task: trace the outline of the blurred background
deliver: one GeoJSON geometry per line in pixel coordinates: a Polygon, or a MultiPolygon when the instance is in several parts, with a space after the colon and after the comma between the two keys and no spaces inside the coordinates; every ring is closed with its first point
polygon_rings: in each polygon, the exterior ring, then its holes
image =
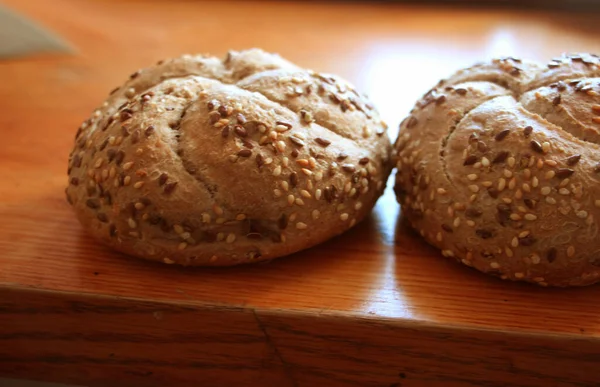
{"type": "MultiPolygon", "coordinates": [[[[413,1],[211,1],[189,0],[0,0],[0,102],[3,113],[0,117],[0,133],[8,137],[0,146],[0,175],[2,179],[41,188],[26,191],[32,196],[42,192],[63,192],[66,161],[76,128],[116,85],[120,84],[136,69],[150,65],[161,59],[188,53],[210,53],[223,57],[227,51],[256,47],[278,53],[298,65],[343,76],[369,95],[392,129],[390,135],[395,136],[397,126],[419,97],[440,79],[465,66],[497,56],[512,56],[545,61],[564,52],[600,52],[600,0],[413,1]],[[32,136],[30,128],[41,128],[47,136],[32,136]],[[33,153],[40,147],[49,151],[33,153]]],[[[0,379],[0,387],[30,387],[23,383],[0,379]]],[[[0,200],[9,201],[13,199],[0,191],[0,200]]]]}

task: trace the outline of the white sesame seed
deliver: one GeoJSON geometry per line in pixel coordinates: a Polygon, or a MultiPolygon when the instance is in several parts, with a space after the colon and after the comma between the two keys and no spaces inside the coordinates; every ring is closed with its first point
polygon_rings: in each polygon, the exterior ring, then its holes
{"type": "Polygon", "coordinates": [[[556,200],[554,198],[550,197],[546,197],[545,201],[549,204],[553,204],[552,205],[556,204],[556,200]]]}
{"type": "Polygon", "coordinates": [[[547,172],[546,173],[544,177],[548,180],[554,178],[555,174],[556,174],[555,171],[551,170],[547,172]]]}
{"type": "Polygon", "coordinates": [[[287,200],[289,205],[293,205],[293,204],[295,201],[295,196],[291,194],[289,196],[288,194],[287,200]]]}
{"type": "Polygon", "coordinates": [[[518,272],[514,274],[515,276],[515,278],[520,279],[524,278],[524,273],[518,272]]]}
{"type": "Polygon", "coordinates": [[[513,167],[514,167],[516,161],[514,157],[510,156],[512,157],[508,157],[507,161],[507,165],[512,168],[513,167]]]}
{"type": "Polygon", "coordinates": [[[132,186],[136,189],[142,188],[141,187],[145,184],[144,183],[143,181],[139,181],[137,182],[132,186]]]}
{"type": "Polygon", "coordinates": [[[535,175],[532,180],[532,187],[537,188],[539,184],[539,180],[535,175]]]}
{"type": "Polygon", "coordinates": [[[512,203],[512,199],[510,198],[502,198],[502,201],[507,204],[511,204],[512,203]]]}
{"type": "Polygon", "coordinates": [[[283,157],[282,159],[282,163],[283,167],[288,167],[289,165],[289,158],[287,157],[283,157]]]}
{"type": "Polygon", "coordinates": [[[530,184],[524,183],[522,186],[523,191],[528,192],[528,193],[531,192],[531,189],[529,185],[530,184]]]}
{"type": "Polygon", "coordinates": [[[114,136],[110,136],[108,139],[108,143],[111,145],[115,145],[115,138],[114,136]]]}
{"type": "Polygon", "coordinates": [[[323,177],[323,173],[320,171],[318,171],[314,173],[314,178],[316,182],[321,181],[323,177]]]}
{"type": "Polygon", "coordinates": [[[292,128],[287,126],[281,125],[276,125],[274,129],[275,131],[279,132],[283,132],[287,131],[292,128]]]}
{"type": "Polygon", "coordinates": [[[559,187],[565,187],[569,184],[570,180],[569,178],[564,178],[566,179],[563,179],[559,185],[559,187]]]}
{"type": "Polygon", "coordinates": [[[472,220],[467,220],[466,222],[468,226],[473,227],[475,226],[475,222],[472,220]]]}
{"type": "Polygon", "coordinates": [[[507,169],[504,169],[503,172],[503,176],[507,178],[511,178],[513,176],[513,172],[507,169]]]}
{"type": "Polygon", "coordinates": [[[187,243],[185,242],[181,242],[178,246],[178,250],[183,250],[187,247],[187,243]]]}
{"type": "Polygon", "coordinates": [[[478,179],[479,176],[476,174],[471,174],[467,175],[467,177],[470,181],[474,181],[478,179]]]}
{"type": "Polygon", "coordinates": [[[174,261],[169,258],[165,257],[164,259],[163,257],[163,262],[167,264],[173,264],[176,262],[174,261]]]}
{"type": "Polygon", "coordinates": [[[267,158],[264,160],[264,164],[267,165],[271,164],[273,161],[273,159],[269,157],[270,158],[267,158]]]}
{"type": "Polygon", "coordinates": [[[471,192],[475,193],[479,192],[480,189],[479,186],[475,185],[469,185],[468,187],[471,192]]]}
{"type": "Polygon", "coordinates": [[[345,183],[344,188],[344,192],[349,192],[352,186],[352,185],[351,181],[349,181],[345,183]]]}
{"type": "Polygon", "coordinates": [[[128,170],[133,166],[134,162],[132,161],[124,163],[122,167],[123,167],[124,170],[128,170]]]}
{"type": "Polygon", "coordinates": [[[523,206],[519,206],[517,207],[519,211],[524,213],[528,211],[527,208],[526,208],[523,206]]]}
{"type": "Polygon", "coordinates": [[[301,222],[297,222],[296,225],[295,225],[297,229],[303,230],[307,228],[307,225],[305,223],[301,222]]]}
{"type": "Polygon", "coordinates": [[[548,153],[549,152],[551,147],[550,148],[550,143],[548,142],[543,142],[542,145],[542,149],[544,153],[548,153]]]}
{"type": "Polygon", "coordinates": [[[558,164],[555,160],[545,160],[545,164],[552,167],[556,167],[558,164]]]}
{"type": "Polygon", "coordinates": [[[542,169],[544,165],[544,162],[540,157],[537,161],[536,166],[538,169],[542,169]]]}
{"type": "Polygon", "coordinates": [[[363,205],[362,202],[359,201],[355,204],[354,209],[357,211],[361,209],[363,205]]]}
{"type": "Polygon", "coordinates": [[[115,141],[115,145],[117,145],[117,146],[121,144],[123,140],[123,136],[118,136],[115,141]]]}
{"type": "Polygon", "coordinates": [[[511,246],[516,248],[517,246],[518,248],[519,242],[519,241],[517,237],[513,237],[512,241],[511,242],[511,246]]]}
{"type": "Polygon", "coordinates": [[[128,218],[128,224],[130,228],[136,228],[137,226],[137,222],[132,218],[128,218]]]}
{"type": "Polygon", "coordinates": [[[513,253],[512,249],[507,246],[505,246],[505,253],[507,256],[508,257],[513,257],[514,253],[513,253]]]}
{"type": "Polygon", "coordinates": [[[552,189],[550,188],[552,187],[544,186],[546,187],[542,187],[540,191],[542,195],[546,196],[546,195],[550,194],[552,189]]]}
{"type": "Polygon", "coordinates": [[[498,189],[499,191],[503,191],[505,189],[506,185],[506,180],[504,178],[500,178],[498,184],[498,189]]]}
{"type": "Polygon", "coordinates": [[[490,161],[486,157],[482,157],[481,161],[481,165],[484,167],[489,167],[490,165],[490,161]]]}
{"type": "Polygon", "coordinates": [[[317,189],[315,192],[315,198],[316,200],[320,200],[322,194],[322,190],[321,189],[317,189]]]}
{"type": "Polygon", "coordinates": [[[355,197],[353,196],[355,195],[357,190],[355,189],[357,188],[352,188],[349,193],[350,198],[351,197],[355,197]]]}
{"type": "Polygon", "coordinates": [[[461,223],[461,219],[460,217],[456,217],[453,222],[453,226],[455,227],[459,227],[460,223],[461,223]]]}
{"type": "Polygon", "coordinates": [[[469,200],[470,202],[474,202],[477,198],[477,194],[474,194],[470,196],[469,200]]]}
{"type": "Polygon", "coordinates": [[[304,168],[301,169],[304,174],[308,176],[311,176],[312,175],[312,171],[308,169],[304,168]]]}
{"type": "Polygon", "coordinates": [[[346,208],[345,204],[343,203],[341,203],[336,206],[336,211],[338,211],[338,212],[346,208]]]}
{"type": "Polygon", "coordinates": [[[588,212],[583,210],[582,211],[578,211],[576,214],[579,218],[583,219],[587,218],[588,214],[588,212]]]}
{"type": "Polygon", "coordinates": [[[532,221],[537,220],[537,216],[533,214],[529,213],[527,214],[525,214],[524,217],[525,220],[532,221]]]}
{"type": "Polygon", "coordinates": [[[287,181],[283,180],[281,180],[280,183],[281,188],[285,191],[287,192],[289,189],[289,185],[287,181]]]}
{"type": "Polygon", "coordinates": [[[497,262],[494,261],[490,263],[490,267],[493,269],[497,269],[501,267],[500,266],[498,262],[497,262]]]}
{"type": "Polygon", "coordinates": [[[246,219],[246,215],[244,214],[239,214],[236,216],[236,220],[238,221],[242,221],[246,219]]]}
{"type": "Polygon", "coordinates": [[[226,239],[226,243],[228,243],[230,244],[234,242],[236,238],[235,234],[233,233],[229,233],[226,239]]]}
{"type": "Polygon", "coordinates": [[[600,207],[600,200],[595,200],[594,204],[595,204],[596,207],[600,207]]]}
{"type": "Polygon", "coordinates": [[[485,181],[481,183],[482,186],[488,188],[492,186],[493,184],[493,182],[491,181],[485,181]]]}
{"type": "Polygon", "coordinates": [[[280,165],[279,165],[275,167],[272,173],[274,175],[272,176],[277,176],[281,175],[281,173],[282,169],[280,165]]]}
{"type": "Polygon", "coordinates": [[[559,194],[562,195],[569,195],[570,193],[570,191],[566,188],[560,188],[559,190],[559,194]]]}
{"type": "Polygon", "coordinates": [[[125,176],[123,182],[124,185],[127,186],[130,184],[131,180],[131,176],[125,176]]]}
{"type": "Polygon", "coordinates": [[[297,213],[296,212],[292,213],[289,217],[289,222],[294,222],[297,218],[297,213]]]}
{"type": "Polygon", "coordinates": [[[508,186],[509,190],[513,190],[515,188],[516,184],[516,179],[514,177],[509,181],[508,186]]]}
{"type": "Polygon", "coordinates": [[[316,159],[314,157],[310,157],[309,160],[309,164],[311,169],[314,169],[316,166],[316,159]]]}
{"type": "Polygon", "coordinates": [[[350,222],[349,227],[353,227],[356,223],[356,218],[352,218],[350,222]]]}
{"type": "Polygon", "coordinates": [[[135,209],[139,210],[143,210],[145,207],[146,206],[142,203],[141,202],[137,202],[137,204],[136,202],[134,206],[135,208],[135,209]]]}
{"type": "Polygon", "coordinates": [[[98,158],[100,159],[97,159],[94,165],[95,168],[100,168],[102,165],[104,161],[104,159],[102,158],[98,158]]]}
{"type": "Polygon", "coordinates": [[[284,152],[286,148],[286,145],[284,141],[277,141],[276,143],[276,147],[279,152],[284,152]]]}
{"type": "Polygon", "coordinates": [[[440,232],[438,232],[436,236],[436,240],[439,242],[442,242],[443,240],[443,234],[440,232]]]}
{"type": "Polygon", "coordinates": [[[205,223],[210,223],[211,221],[211,216],[207,213],[202,213],[201,218],[202,216],[202,222],[205,223]]]}
{"type": "Polygon", "coordinates": [[[340,216],[340,220],[344,221],[348,220],[349,216],[349,214],[347,213],[342,213],[340,216]]]}
{"type": "Polygon", "coordinates": [[[319,219],[320,215],[320,214],[319,210],[316,210],[316,209],[312,211],[312,219],[316,220],[319,219]]]}
{"type": "Polygon", "coordinates": [[[447,190],[443,188],[438,188],[437,191],[437,193],[441,195],[445,195],[447,192],[447,190]]]}
{"type": "Polygon", "coordinates": [[[541,260],[539,256],[540,255],[533,253],[530,258],[532,263],[535,264],[539,264],[541,260]]]}
{"type": "Polygon", "coordinates": [[[573,257],[575,254],[575,247],[571,245],[567,248],[567,256],[569,257],[573,257]]]}
{"type": "Polygon", "coordinates": [[[511,213],[513,214],[509,214],[511,215],[509,216],[511,220],[513,220],[517,221],[522,219],[520,215],[516,213],[511,213]]]}
{"type": "Polygon", "coordinates": [[[525,178],[528,179],[531,177],[531,170],[528,168],[526,168],[523,172],[525,178]]]}
{"type": "Polygon", "coordinates": [[[295,200],[295,204],[299,206],[303,206],[305,204],[303,200],[300,198],[296,198],[295,200]]]}

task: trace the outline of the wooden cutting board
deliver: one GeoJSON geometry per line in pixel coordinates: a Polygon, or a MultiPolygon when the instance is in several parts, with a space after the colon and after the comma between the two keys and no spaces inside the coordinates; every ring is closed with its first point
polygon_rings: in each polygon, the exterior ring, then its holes
{"type": "Polygon", "coordinates": [[[446,9],[399,5],[285,2],[122,1],[56,1],[12,0],[4,2],[57,32],[79,49],[78,55],[49,55],[0,61],[0,376],[41,379],[93,386],[262,386],[431,386],[435,387],[498,386],[597,386],[600,382],[600,286],[578,289],[548,289],[499,281],[448,261],[406,227],[391,189],[380,201],[372,215],[349,232],[318,247],[268,264],[215,270],[181,268],[138,261],[110,251],[85,235],[64,199],[67,158],[77,126],[132,71],[162,58],[189,52],[210,52],[223,56],[227,50],[261,46],[304,66],[343,75],[369,94],[394,129],[421,93],[456,69],[493,55],[520,55],[543,61],[563,51],[600,51],[597,16],[488,10],[446,9]]]}

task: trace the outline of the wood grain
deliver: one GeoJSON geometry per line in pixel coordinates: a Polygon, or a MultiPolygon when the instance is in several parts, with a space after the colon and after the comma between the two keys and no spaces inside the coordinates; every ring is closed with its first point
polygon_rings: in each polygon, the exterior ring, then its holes
{"type": "Polygon", "coordinates": [[[457,69],[490,56],[514,55],[543,60],[565,51],[599,51],[597,15],[584,15],[359,3],[151,1],[58,1],[4,0],[9,6],[34,18],[66,38],[80,51],[75,55],[39,55],[0,62],[0,220],[0,374],[96,386],[231,385],[356,386],[595,386],[600,379],[600,315],[600,287],[560,290],[507,283],[487,277],[446,260],[405,226],[391,190],[381,199],[371,217],[347,233],[316,248],[266,264],[228,269],[184,269],[138,261],[109,251],[84,234],[64,200],[67,158],[77,126],[131,70],[183,52],[209,52],[223,56],[226,50],[260,46],[309,68],[341,74],[370,95],[392,127],[396,127],[417,98],[440,78],[457,69]]]}

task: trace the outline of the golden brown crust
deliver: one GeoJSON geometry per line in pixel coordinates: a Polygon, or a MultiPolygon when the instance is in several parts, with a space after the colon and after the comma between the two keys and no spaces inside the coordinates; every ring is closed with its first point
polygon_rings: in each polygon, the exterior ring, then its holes
{"type": "Polygon", "coordinates": [[[545,66],[512,58],[499,59],[462,70],[427,93],[401,125],[400,133],[395,145],[395,156],[398,169],[395,188],[404,213],[413,225],[429,242],[442,250],[442,254],[482,271],[506,279],[534,282],[544,286],[567,286],[588,285],[600,280],[600,239],[598,235],[600,212],[600,63],[597,56],[581,54],[555,59],[545,66]]]}
{"type": "Polygon", "coordinates": [[[391,148],[385,126],[367,100],[345,82],[336,78],[301,69],[277,56],[257,50],[229,53],[223,61],[207,56],[183,56],[134,73],[79,130],[69,164],[69,184],[66,194],[82,223],[94,235],[116,249],[146,259],[189,265],[227,265],[271,259],[310,247],[346,230],[364,218],[381,194],[392,165],[388,160],[391,148]]]}

